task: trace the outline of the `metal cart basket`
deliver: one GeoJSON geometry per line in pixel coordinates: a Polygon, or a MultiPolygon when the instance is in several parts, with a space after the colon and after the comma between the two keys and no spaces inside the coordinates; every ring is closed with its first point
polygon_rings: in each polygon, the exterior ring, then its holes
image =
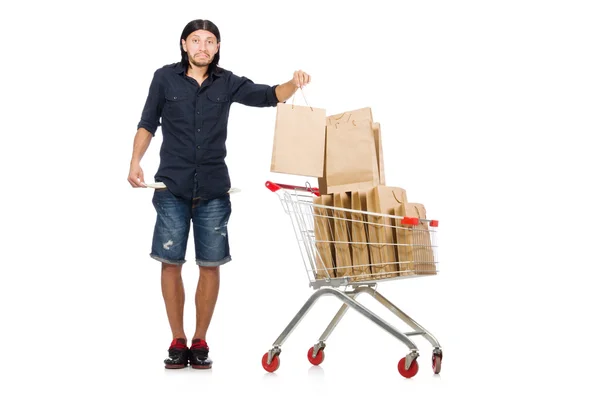
{"type": "MultiPolygon", "coordinates": [[[[271,373],[279,368],[282,345],[317,300],[327,294],[335,296],[343,302],[341,307],[307,355],[310,363],[317,366],[324,361],[325,342],[350,307],[354,309],[401,341],[410,351],[398,362],[398,370],[403,377],[412,378],[418,371],[419,350],[409,337],[422,336],[433,345],[432,366],[435,375],[441,371],[442,348],[434,336],[377,291],[377,283],[394,280],[436,275],[438,271],[436,236],[438,221],[420,218],[371,212],[351,208],[348,201],[341,205],[325,205],[321,196],[316,188],[266,182],[266,187],[278,196],[285,211],[290,217],[311,287],[316,290],[309,298],[275,341],[270,349],[262,358],[263,369],[271,373]],[[413,332],[402,333],[356,300],[357,296],[364,293],[371,296],[412,328],[413,332]]],[[[356,196],[345,196],[346,200],[361,200],[356,191],[356,196]]]]}

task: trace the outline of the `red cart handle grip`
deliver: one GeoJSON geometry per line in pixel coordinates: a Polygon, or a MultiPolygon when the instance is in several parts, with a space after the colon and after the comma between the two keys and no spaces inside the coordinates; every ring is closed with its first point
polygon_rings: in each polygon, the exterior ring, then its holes
{"type": "Polygon", "coordinates": [[[303,186],[298,186],[276,183],[268,181],[264,184],[270,191],[275,192],[281,189],[298,190],[309,192],[315,194],[316,196],[320,196],[319,189],[317,188],[310,188],[303,186]]]}
{"type": "Polygon", "coordinates": [[[265,184],[265,185],[270,191],[275,192],[282,188],[281,187],[273,182],[267,181],[265,184]]]}

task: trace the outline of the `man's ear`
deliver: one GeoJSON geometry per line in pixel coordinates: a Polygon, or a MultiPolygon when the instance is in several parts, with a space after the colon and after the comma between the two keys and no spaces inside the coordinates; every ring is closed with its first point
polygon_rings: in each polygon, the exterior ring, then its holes
{"type": "Polygon", "coordinates": [[[186,52],[187,54],[187,48],[185,40],[182,39],[181,41],[182,47],[185,53],[186,52]]]}

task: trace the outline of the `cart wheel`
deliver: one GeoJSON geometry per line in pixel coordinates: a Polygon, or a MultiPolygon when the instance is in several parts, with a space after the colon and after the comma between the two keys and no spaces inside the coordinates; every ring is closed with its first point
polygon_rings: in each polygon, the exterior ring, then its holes
{"type": "Polygon", "coordinates": [[[280,362],[278,354],[274,356],[270,364],[267,364],[268,358],[268,353],[265,353],[262,358],[262,365],[264,369],[268,372],[274,372],[279,368],[280,362]]]}
{"type": "Polygon", "coordinates": [[[415,358],[407,371],[405,367],[406,358],[404,357],[399,361],[398,365],[398,369],[401,375],[405,377],[406,378],[411,378],[417,374],[418,370],[418,364],[415,358]]]}
{"type": "Polygon", "coordinates": [[[438,353],[439,354],[434,353],[432,357],[432,366],[434,373],[435,374],[439,374],[441,370],[442,359],[442,355],[438,353]]]}
{"type": "Polygon", "coordinates": [[[314,347],[310,347],[308,351],[307,356],[310,363],[316,366],[320,365],[324,360],[324,354],[325,354],[323,349],[320,349],[316,356],[316,357],[313,358],[313,353],[314,347]]]}

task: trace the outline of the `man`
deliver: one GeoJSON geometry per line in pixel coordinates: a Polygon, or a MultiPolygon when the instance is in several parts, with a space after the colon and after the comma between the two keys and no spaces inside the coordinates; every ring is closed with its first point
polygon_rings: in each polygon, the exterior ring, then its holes
{"type": "Polygon", "coordinates": [[[261,107],[273,106],[290,98],[297,90],[310,82],[310,76],[302,71],[296,71],[289,82],[273,86],[256,84],[247,78],[238,76],[218,66],[220,55],[220,33],[216,25],[207,20],[195,20],[188,23],[183,30],[180,42],[181,62],[165,66],[155,71],[134,141],[128,181],[134,187],[146,187],[140,162],[160,124],[164,139],[160,151],[160,163],[154,181],[164,183],[166,188],[155,190],[152,199],[157,215],[150,256],[162,263],[161,286],[168,319],[172,333],[172,340],[165,363],[166,368],[184,368],[189,364],[197,370],[212,367],[206,336],[216,303],[220,284],[219,266],[231,261],[227,230],[227,223],[232,210],[229,196],[230,180],[225,160],[228,116],[231,104],[235,102],[248,106],[261,107]],[[185,296],[181,274],[191,222],[193,226],[196,263],[199,267],[199,278],[195,296],[196,314],[196,328],[189,348],[183,325],[183,312],[185,296]]]}

